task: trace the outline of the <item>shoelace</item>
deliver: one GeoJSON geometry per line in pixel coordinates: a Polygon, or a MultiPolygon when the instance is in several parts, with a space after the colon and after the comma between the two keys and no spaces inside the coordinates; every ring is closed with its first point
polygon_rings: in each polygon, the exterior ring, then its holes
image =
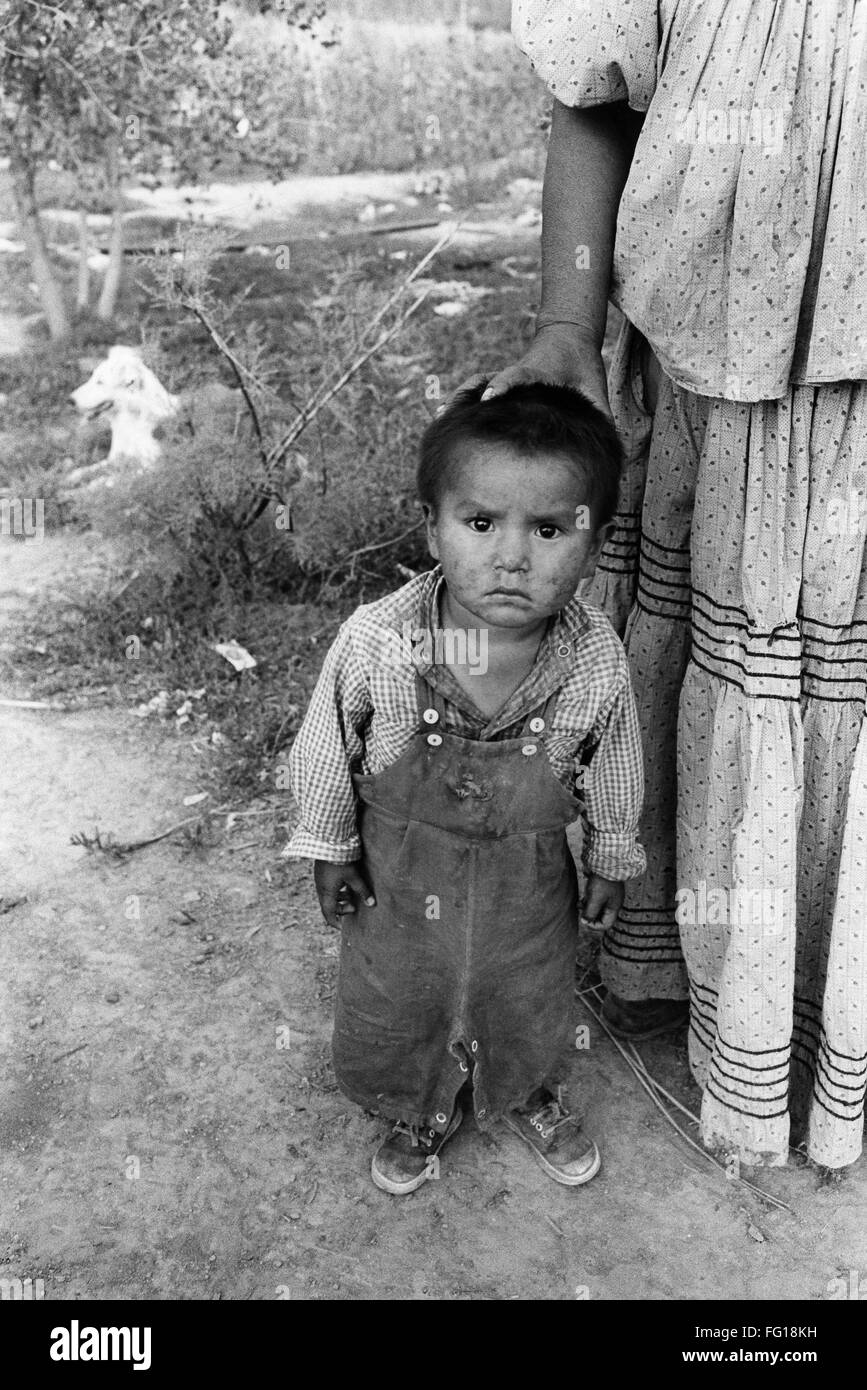
{"type": "Polygon", "coordinates": [[[393,1127],[392,1134],[404,1134],[409,1136],[411,1141],[411,1147],[423,1146],[431,1149],[435,1130],[429,1130],[423,1133],[418,1126],[399,1121],[393,1127]]]}
{"type": "Polygon", "coordinates": [[[529,1116],[529,1123],[539,1131],[543,1139],[548,1140],[560,1128],[564,1125],[577,1123],[575,1117],[564,1107],[559,1094],[529,1116]]]}

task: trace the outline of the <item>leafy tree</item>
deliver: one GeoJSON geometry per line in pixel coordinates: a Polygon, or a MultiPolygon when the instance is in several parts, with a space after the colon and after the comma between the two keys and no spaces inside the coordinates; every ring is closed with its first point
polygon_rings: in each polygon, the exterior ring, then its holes
{"type": "MultiPolygon", "coordinates": [[[[123,253],[122,182],[130,176],[165,174],[167,165],[193,179],[202,177],[219,161],[219,149],[238,134],[238,117],[217,77],[220,61],[227,58],[232,37],[231,17],[224,7],[210,0],[41,0],[0,0],[0,152],[8,155],[17,216],[52,338],[61,338],[69,332],[69,318],[60,285],[52,267],[36,200],[36,174],[50,159],[77,176],[82,230],[86,211],[97,205],[112,212],[109,261],[97,312],[105,319],[112,316],[122,275],[123,253]]],[[[309,28],[323,12],[323,6],[286,0],[260,0],[259,11],[282,13],[288,24],[309,28]]],[[[79,275],[79,302],[86,297],[85,276],[79,275]]]]}

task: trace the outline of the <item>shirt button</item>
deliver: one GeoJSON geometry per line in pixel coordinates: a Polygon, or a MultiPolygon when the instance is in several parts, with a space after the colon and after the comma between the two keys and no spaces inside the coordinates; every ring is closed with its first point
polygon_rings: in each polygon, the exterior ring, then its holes
{"type": "Polygon", "coordinates": [[[460,1071],[465,1073],[468,1072],[468,1066],[463,1063],[459,1063],[459,1067],[460,1071]]]}
{"type": "Polygon", "coordinates": [[[540,733],[544,731],[545,725],[545,721],[541,717],[537,717],[530,720],[529,727],[530,731],[534,733],[540,733]]]}
{"type": "Polygon", "coordinates": [[[474,1054],[478,1049],[478,1042],[474,1039],[471,1044],[471,1050],[474,1054]]]}
{"type": "Polygon", "coordinates": [[[436,1116],[437,1123],[445,1123],[447,1119],[446,1113],[442,1112],[438,1112],[436,1116]]]}
{"type": "Polygon", "coordinates": [[[436,710],[432,708],[428,708],[423,713],[423,719],[426,723],[431,724],[437,723],[439,716],[436,710]]]}
{"type": "Polygon", "coordinates": [[[486,1108],[481,1108],[478,1112],[479,1118],[484,1118],[487,1114],[486,1108]]]}
{"type": "Polygon", "coordinates": [[[565,657],[571,655],[571,648],[569,644],[565,643],[561,643],[557,649],[558,656],[565,657]]]}
{"type": "Polygon", "coordinates": [[[538,747],[534,744],[528,744],[523,746],[522,751],[523,755],[530,756],[536,753],[538,747]]]}
{"type": "Polygon", "coordinates": [[[427,736],[427,743],[433,747],[439,747],[442,743],[442,738],[439,734],[433,733],[427,736]]]}

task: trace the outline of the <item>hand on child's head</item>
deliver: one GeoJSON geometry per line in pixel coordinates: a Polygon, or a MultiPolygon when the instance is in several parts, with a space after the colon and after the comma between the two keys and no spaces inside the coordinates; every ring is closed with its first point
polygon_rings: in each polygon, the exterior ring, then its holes
{"type": "Polygon", "coordinates": [[[440,416],[458,400],[463,393],[474,392],[489,380],[487,373],[476,373],[461,383],[447,400],[441,403],[435,411],[435,416],[440,416]]]}

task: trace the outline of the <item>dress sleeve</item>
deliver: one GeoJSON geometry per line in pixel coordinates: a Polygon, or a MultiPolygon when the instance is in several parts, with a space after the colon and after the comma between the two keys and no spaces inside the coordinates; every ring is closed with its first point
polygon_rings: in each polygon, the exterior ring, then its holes
{"type": "Polygon", "coordinates": [[[647,111],[656,86],[659,49],[659,0],[613,0],[613,4],[597,0],[512,0],[512,31],[514,39],[556,99],[568,106],[581,107],[624,101],[634,110],[647,111]]]}

